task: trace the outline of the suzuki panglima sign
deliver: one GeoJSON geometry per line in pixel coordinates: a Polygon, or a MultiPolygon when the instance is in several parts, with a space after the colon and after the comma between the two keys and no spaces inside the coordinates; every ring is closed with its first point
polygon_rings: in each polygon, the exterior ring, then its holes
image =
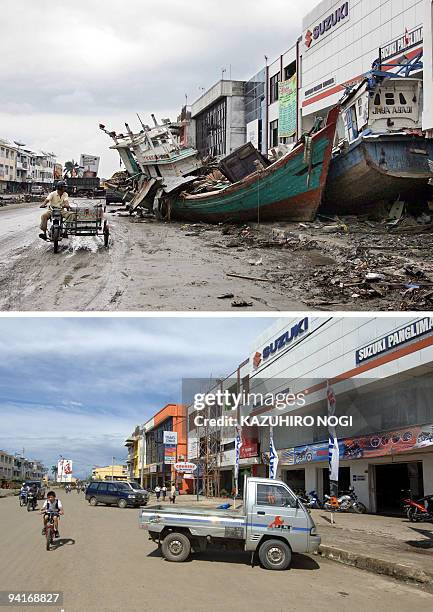
{"type": "Polygon", "coordinates": [[[359,365],[375,357],[377,357],[387,352],[400,347],[412,341],[433,333],[433,318],[429,317],[424,318],[416,321],[394,331],[381,338],[380,338],[361,348],[356,351],[356,364],[359,365]]]}
{"type": "Polygon", "coordinates": [[[271,360],[271,358],[277,355],[285,348],[292,344],[296,340],[304,335],[309,329],[309,318],[305,318],[294,325],[275,340],[268,345],[264,347],[262,351],[257,351],[252,358],[254,369],[257,369],[271,360]]]}
{"type": "Polygon", "coordinates": [[[304,42],[307,49],[310,49],[315,43],[319,41],[332,31],[336,29],[337,26],[348,20],[350,12],[349,3],[348,1],[338,6],[332,13],[327,16],[319,23],[307,30],[304,38],[304,42]]]}

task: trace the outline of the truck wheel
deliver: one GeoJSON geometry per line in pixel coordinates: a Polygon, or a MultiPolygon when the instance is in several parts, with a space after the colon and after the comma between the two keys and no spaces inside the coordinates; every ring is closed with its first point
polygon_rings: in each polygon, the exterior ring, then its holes
{"type": "Polygon", "coordinates": [[[259,558],[261,563],[265,569],[282,571],[288,568],[291,562],[291,551],[289,546],[285,542],[278,540],[267,540],[260,546],[259,553],[259,558]]]}
{"type": "Polygon", "coordinates": [[[119,508],[123,509],[127,507],[127,501],[124,499],[119,499],[117,504],[119,508]]]}
{"type": "Polygon", "coordinates": [[[162,542],[162,553],[165,559],[172,562],[184,562],[189,557],[191,550],[191,543],[187,536],[181,533],[174,532],[167,535],[162,542]]]}

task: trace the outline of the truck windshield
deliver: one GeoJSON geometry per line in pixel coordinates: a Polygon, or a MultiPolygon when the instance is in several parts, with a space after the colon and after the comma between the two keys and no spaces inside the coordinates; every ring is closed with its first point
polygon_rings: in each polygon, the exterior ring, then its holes
{"type": "Polygon", "coordinates": [[[296,497],[292,494],[284,487],[280,485],[258,484],[257,487],[257,505],[263,506],[286,507],[296,507],[296,497]]]}

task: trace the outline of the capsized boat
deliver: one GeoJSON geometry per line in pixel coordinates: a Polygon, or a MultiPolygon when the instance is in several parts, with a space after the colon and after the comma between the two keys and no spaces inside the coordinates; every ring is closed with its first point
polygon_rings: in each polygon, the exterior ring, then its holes
{"type": "Polygon", "coordinates": [[[399,199],[407,203],[419,203],[431,199],[429,181],[433,176],[431,161],[433,157],[433,140],[426,138],[422,131],[422,79],[409,77],[377,76],[372,75],[349,92],[341,102],[341,115],[337,125],[336,145],[331,162],[322,210],[329,213],[361,215],[372,212],[384,204],[390,204],[399,199]]]}
{"type": "Polygon", "coordinates": [[[168,219],[178,219],[216,223],[222,222],[295,221],[309,221],[313,220],[320,205],[327,178],[333,146],[339,106],[329,112],[325,126],[296,145],[291,152],[266,168],[262,168],[239,181],[220,190],[201,194],[189,194],[185,191],[165,196],[159,201],[158,212],[160,217],[168,219]]]}

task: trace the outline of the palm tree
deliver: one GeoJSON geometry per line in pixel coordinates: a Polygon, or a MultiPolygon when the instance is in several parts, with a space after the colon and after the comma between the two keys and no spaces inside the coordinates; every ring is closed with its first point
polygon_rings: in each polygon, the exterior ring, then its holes
{"type": "Polygon", "coordinates": [[[73,160],[65,162],[65,164],[64,169],[65,167],[64,178],[68,176],[71,178],[78,175],[79,165],[79,164],[72,159],[73,160]]]}

